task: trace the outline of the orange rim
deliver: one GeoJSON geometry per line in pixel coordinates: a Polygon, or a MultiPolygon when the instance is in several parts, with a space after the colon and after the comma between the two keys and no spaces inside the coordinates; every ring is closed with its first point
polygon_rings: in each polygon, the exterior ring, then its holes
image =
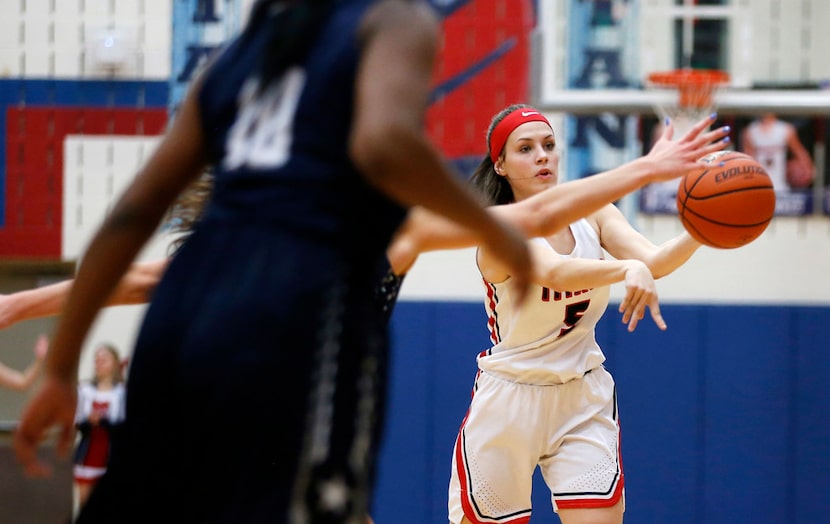
{"type": "Polygon", "coordinates": [[[682,107],[704,108],[712,105],[712,94],[715,89],[729,82],[730,78],[729,74],[724,71],[708,69],[693,69],[688,68],[668,71],[654,72],[648,74],[647,79],[650,84],[665,88],[676,88],[679,94],[678,105],[682,107]]]}

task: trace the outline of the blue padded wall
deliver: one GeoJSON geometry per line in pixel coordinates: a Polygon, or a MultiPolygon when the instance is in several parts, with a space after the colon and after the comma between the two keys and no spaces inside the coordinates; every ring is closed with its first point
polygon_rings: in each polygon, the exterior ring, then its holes
{"type": "MultiPolygon", "coordinates": [[[[596,334],[608,357],[606,365],[618,382],[627,504],[626,524],[667,523],[812,523],[817,515],[830,514],[830,396],[827,392],[830,362],[826,341],[830,339],[830,308],[801,306],[699,305],[663,305],[661,309],[670,329],[662,333],[646,318],[634,333],[628,333],[612,304],[596,334]]],[[[377,522],[446,523],[446,494],[451,453],[457,429],[466,410],[476,369],[474,356],[488,345],[483,307],[476,303],[428,302],[400,302],[391,322],[395,350],[392,361],[391,401],[373,514],[377,522]]],[[[532,524],[557,522],[550,507],[548,491],[537,472],[534,483],[532,524]]]]}

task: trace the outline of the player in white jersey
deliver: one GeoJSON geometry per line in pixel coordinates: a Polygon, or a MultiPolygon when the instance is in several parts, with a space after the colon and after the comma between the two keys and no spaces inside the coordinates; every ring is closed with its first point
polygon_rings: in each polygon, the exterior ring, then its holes
{"type": "Polygon", "coordinates": [[[752,156],[765,167],[772,181],[776,191],[788,191],[794,187],[806,187],[812,182],[815,172],[814,166],[811,158],[798,136],[795,126],[791,123],[780,120],[772,113],[767,113],[754,121],[746,128],[741,137],[741,148],[743,152],[752,156]],[[792,153],[792,161],[788,163],[788,157],[792,153]]]}
{"type": "MultiPolygon", "coordinates": [[[[492,347],[478,357],[479,368],[485,372],[511,381],[532,384],[562,384],[581,376],[603,363],[604,357],[594,338],[594,327],[605,312],[609,298],[609,285],[562,291],[539,285],[534,286],[535,292],[524,307],[516,307],[510,291],[510,281],[491,282],[485,281],[487,292],[485,303],[492,347]]],[[[574,239],[574,248],[568,252],[558,252],[543,238],[536,238],[531,241],[539,250],[564,259],[603,259],[603,251],[597,234],[587,220],[583,219],[569,226],[574,239]]]]}
{"type": "MultiPolygon", "coordinates": [[[[538,465],[552,494],[552,503],[563,523],[621,523],[624,509],[624,479],[619,444],[620,433],[614,379],[603,366],[605,357],[594,336],[594,328],[607,307],[610,284],[624,281],[627,290],[619,309],[631,331],[649,308],[658,328],[667,328],[660,314],[654,280],[671,272],[687,261],[701,245],[685,233],[658,247],[636,231],[613,204],[609,204],[557,233],[528,240],[536,267],[533,285],[524,303],[516,305],[514,283],[488,250],[479,247],[476,259],[487,289],[485,304],[493,347],[478,354],[478,371],[469,410],[461,426],[453,453],[448,508],[451,523],[526,523],[530,520],[532,475],[538,465]]],[[[495,117],[488,133],[489,153],[472,177],[472,182],[496,205],[525,200],[558,183],[559,156],[552,127],[539,111],[523,104],[508,107],[495,117]]]]}

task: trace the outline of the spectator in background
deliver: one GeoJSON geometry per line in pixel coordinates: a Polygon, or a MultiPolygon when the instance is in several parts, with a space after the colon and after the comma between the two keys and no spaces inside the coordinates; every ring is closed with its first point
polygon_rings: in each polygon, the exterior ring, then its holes
{"type": "Polygon", "coordinates": [[[79,508],[84,505],[96,482],[105,473],[109,457],[111,433],[114,427],[125,418],[125,391],[123,365],[118,350],[110,344],[100,344],[95,351],[94,362],[94,375],[91,380],[80,383],[78,387],[78,399],[75,420],[80,437],[76,448],[73,475],[79,508]]]}
{"type": "Polygon", "coordinates": [[[38,338],[34,348],[34,359],[24,371],[17,370],[0,363],[0,386],[9,389],[17,391],[24,391],[32,386],[42,370],[44,361],[49,347],[49,340],[46,335],[42,335],[38,338]]]}
{"type": "Polygon", "coordinates": [[[809,187],[815,176],[815,170],[812,159],[807,150],[799,139],[796,128],[793,124],[778,119],[774,113],[766,113],[757,119],[751,122],[741,135],[740,146],[742,151],[758,160],[766,169],[772,181],[776,191],[785,191],[809,187]]]}

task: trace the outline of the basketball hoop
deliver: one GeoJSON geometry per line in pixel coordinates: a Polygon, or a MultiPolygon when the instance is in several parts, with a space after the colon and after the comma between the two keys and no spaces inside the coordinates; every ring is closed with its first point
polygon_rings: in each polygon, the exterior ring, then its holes
{"type": "Polygon", "coordinates": [[[662,116],[674,119],[679,118],[694,122],[711,112],[716,105],[713,95],[720,87],[729,83],[731,77],[724,71],[719,70],[682,68],[674,70],[650,73],[647,77],[647,87],[654,91],[674,92],[676,96],[672,98],[659,100],[655,103],[662,116]]]}
{"type": "MultiPolygon", "coordinates": [[[[674,130],[673,139],[683,138],[693,126],[704,117],[712,113],[716,105],[713,95],[722,86],[728,83],[730,78],[726,72],[718,70],[682,68],[673,70],[648,73],[646,86],[654,96],[652,100],[656,112],[661,118],[652,131],[651,141],[652,145],[663,129],[663,120],[670,120],[674,130]]],[[[649,184],[643,191],[643,201],[646,208],[676,210],[675,198],[679,181],[675,179],[649,184]]]]}

